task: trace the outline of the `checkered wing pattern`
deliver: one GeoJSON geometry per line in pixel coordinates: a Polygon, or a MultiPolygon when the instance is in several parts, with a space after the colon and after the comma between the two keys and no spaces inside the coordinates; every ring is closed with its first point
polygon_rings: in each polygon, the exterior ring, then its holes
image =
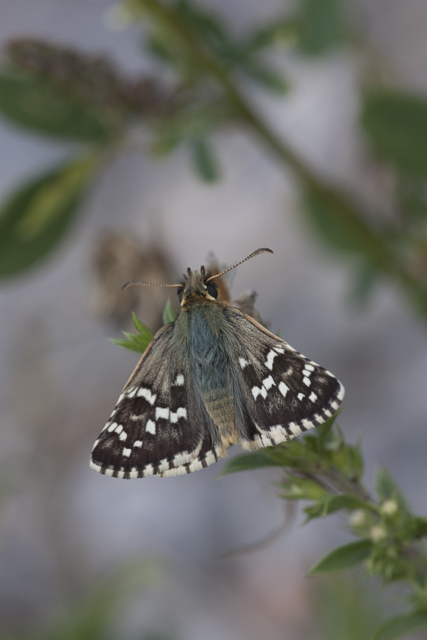
{"type": "Polygon", "coordinates": [[[233,345],[235,376],[238,382],[235,394],[238,399],[236,414],[238,419],[241,445],[245,448],[251,449],[273,445],[291,438],[324,422],[336,412],[344,396],[344,387],[333,374],[298,352],[283,340],[279,339],[250,317],[235,309],[229,309],[229,320],[234,329],[234,335],[238,336],[233,345]]]}
{"type": "Polygon", "coordinates": [[[146,477],[150,475],[169,476],[185,474],[205,467],[215,462],[217,457],[209,432],[205,427],[206,417],[195,395],[194,386],[190,383],[190,373],[185,359],[171,358],[173,324],[168,324],[158,332],[144,354],[123,390],[113,411],[92,450],[91,467],[103,474],[125,479],[146,477]]]}

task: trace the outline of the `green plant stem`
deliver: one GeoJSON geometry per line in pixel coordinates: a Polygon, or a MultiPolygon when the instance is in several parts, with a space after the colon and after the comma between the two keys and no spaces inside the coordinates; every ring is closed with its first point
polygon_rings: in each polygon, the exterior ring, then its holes
{"type": "Polygon", "coordinates": [[[175,33],[189,53],[194,63],[200,67],[204,74],[213,77],[222,88],[224,93],[237,116],[274,155],[287,167],[291,169],[303,186],[313,192],[327,204],[330,214],[340,228],[344,227],[359,246],[359,250],[379,271],[397,281],[404,290],[412,303],[422,315],[427,316],[427,288],[424,282],[420,281],[402,264],[400,259],[367,220],[365,216],[350,198],[321,180],[298,156],[294,150],[270,128],[250,105],[226,70],[193,30],[188,26],[174,7],[155,0],[139,0],[140,9],[147,11],[156,21],[175,33]]]}

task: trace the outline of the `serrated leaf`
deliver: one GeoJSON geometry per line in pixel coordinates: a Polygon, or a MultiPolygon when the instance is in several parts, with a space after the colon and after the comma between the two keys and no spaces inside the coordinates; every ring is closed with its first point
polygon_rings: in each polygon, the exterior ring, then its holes
{"type": "Polygon", "coordinates": [[[9,197],[0,211],[0,278],[14,276],[28,269],[44,258],[59,242],[68,230],[78,211],[78,207],[84,195],[85,190],[99,164],[99,156],[89,156],[65,165],[58,169],[52,170],[23,185],[9,197]]]}
{"type": "Polygon", "coordinates": [[[415,611],[415,612],[390,619],[379,628],[374,635],[371,640],[393,640],[396,638],[402,637],[410,632],[427,625],[427,612],[423,611],[415,611]]]}
{"type": "Polygon", "coordinates": [[[107,142],[111,137],[113,132],[101,118],[83,105],[60,93],[42,81],[27,75],[22,75],[4,69],[0,74],[0,111],[3,116],[18,126],[23,127],[42,134],[67,139],[98,142],[107,142]]]}
{"type": "Polygon", "coordinates": [[[392,162],[401,169],[421,177],[427,177],[427,100],[423,97],[412,94],[389,90],[387,91],[377,91],[366,96],[362,116],[362,123],[376,152],[392,162]]]}
{"type": "Polygon", "coordinates": [[[175,321],[176,317],[176,315],[170,300],[167,300],[163,313],[162,319],[164,325],[175,321]]]}
{"type": "Polygon", "coordinates": [[[369,557],[372,547],[372,541],[364,539],[359,541],[347,544],[337,548],[327,554],[311,567],[307,575],[317,575],[321,574],[349,568],[361,563],[369,557]]]}
{"type": "Polygon", "coordinates": [[[239,455],[226,462],[221,471],[219,477],[237,472],[272,466],[282,466],[282,462],[280,454],[275,452],[273,447],[246,454],[239,455]]]}
{"type": "Polygon", "coordinates": [[[219,171],[217,163],[206,140],[202,138],[194,139],[191,144],[192,158],[193,165],[200,177],[207,182],[215,182],[219,177],[219,171]]]}
{"type": "Polygon", "coordinates": [[[133,323],[135,327],[139,333],[144,339],[144,340],[148,340],[147,345],[147,347],[149,343],[152,339],[154,334],[153,333],[138,317],[133,311],[132,313],[132,317],[133,323]]]}

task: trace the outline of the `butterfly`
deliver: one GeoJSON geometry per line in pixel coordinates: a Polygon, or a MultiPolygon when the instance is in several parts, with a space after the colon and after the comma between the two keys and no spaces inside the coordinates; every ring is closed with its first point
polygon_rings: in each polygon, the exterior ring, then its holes
{"type": "Polygon", "coordinates": [[[101,474],[127,479],[156,475],[165,477],[186,474],[205,468],[226,455],[229,446],[239,443],[247,451],[278,444],[323,423],[336,412],[344,396],[344,387],[333,374],[301,354],[250,316],[218,299],[218,286],[215,280],[254,256],[273,251],[262,247],[234,266],[214,276],[202,268],[193,272],[189,267],[181,284],[162,286],[176,287],[181,307],[176,320],[162,327],[155,335],[125,386],[109,419],[93,447],[90,466],[101,474]]]}

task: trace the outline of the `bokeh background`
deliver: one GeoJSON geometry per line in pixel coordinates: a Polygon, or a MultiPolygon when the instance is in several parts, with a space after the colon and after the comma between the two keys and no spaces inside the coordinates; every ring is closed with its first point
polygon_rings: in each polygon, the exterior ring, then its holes
{"type": "MultiPolygon", "coordinates": [[[[303,527],[299,511],[292,515],[275,493],[276,472],[263,470],[216,479],[221,463],[187,477],[126,482],[98,475],[88,468],[89,452],[139,357],[108,342],[129,326],[131,308],[155,330],[168,295],[167,289],[155,298],[147,288],[131,300],[119,291],[132,256],[147,279],[175,282],[188,266],[198,268],[213,252],[221,266],[235,263],[260,246],[272,247],[274,255],[261,255],[233,272],[229,282],[234,297],[249,288],[258,291],[258,311],[291,345],[334,372],[344,382],[347,392],[340,424],[349,442],[362,437],[368,486],[378,465],[386,465],[417,512],[426,513],[426,337],[424,317],[416,313],[392,280],[380,279],[362,301],[354,260],[330,249],[301,210],[299,183],[263,144],[237,125],[217,129],[209,140],[221,171],[218,181],[204,182],[193,169],[185,145],[162,160],[149,154],[149,127],[113,154],[92,184],[72,228],[55,251],[30,270],[0,283],[0,456],[0,637],[94,637],[250,640],[356,638],[364,635],[345,636],[333,605],[354,624],[380,617],[383,605],[365,596],[371,587],[354,573],[342,583],[303,577],[310,565],[332,546],[350,539],[337,522],[315,522],[303,527]],[[225,555],[262,540],[285,522],[289,525],[273,541],[248,552],[225,555]],[[97,626],[101,617],[108,621],[101,634],[97,626]]],[[[423,94],[427,89],[427,4],[421,0],[353,0],[346,5],[354,36],[316,56],[294,51],[272,53],[273,64],[288,80],[291,88],[283,95],[270,94],[254,84],[244,86],[249,99],[272,129],[289,142],[316,174],[359,196],[384,221],[393,220],[394,169],[376,160],[360,124],[361,89],[371,81],[423,94]]],[[[90,54],[107,54],[126,75],[146,73],[168,79],[168,73],[142,49],[140,23],[122,24],[114,4],[106,0],[2,0],[0,4],[0,47],[19,37],[43,39],[90,54]]],[[[59,141],[24,129],[2,117],[0,121],[0,201],[4,201],[24,181],[73,157],[78,143],[59,141]]],[[[237,36],[296,6],[278,1],[211,0],[198,4],[218,12],[237,36]]]]}

